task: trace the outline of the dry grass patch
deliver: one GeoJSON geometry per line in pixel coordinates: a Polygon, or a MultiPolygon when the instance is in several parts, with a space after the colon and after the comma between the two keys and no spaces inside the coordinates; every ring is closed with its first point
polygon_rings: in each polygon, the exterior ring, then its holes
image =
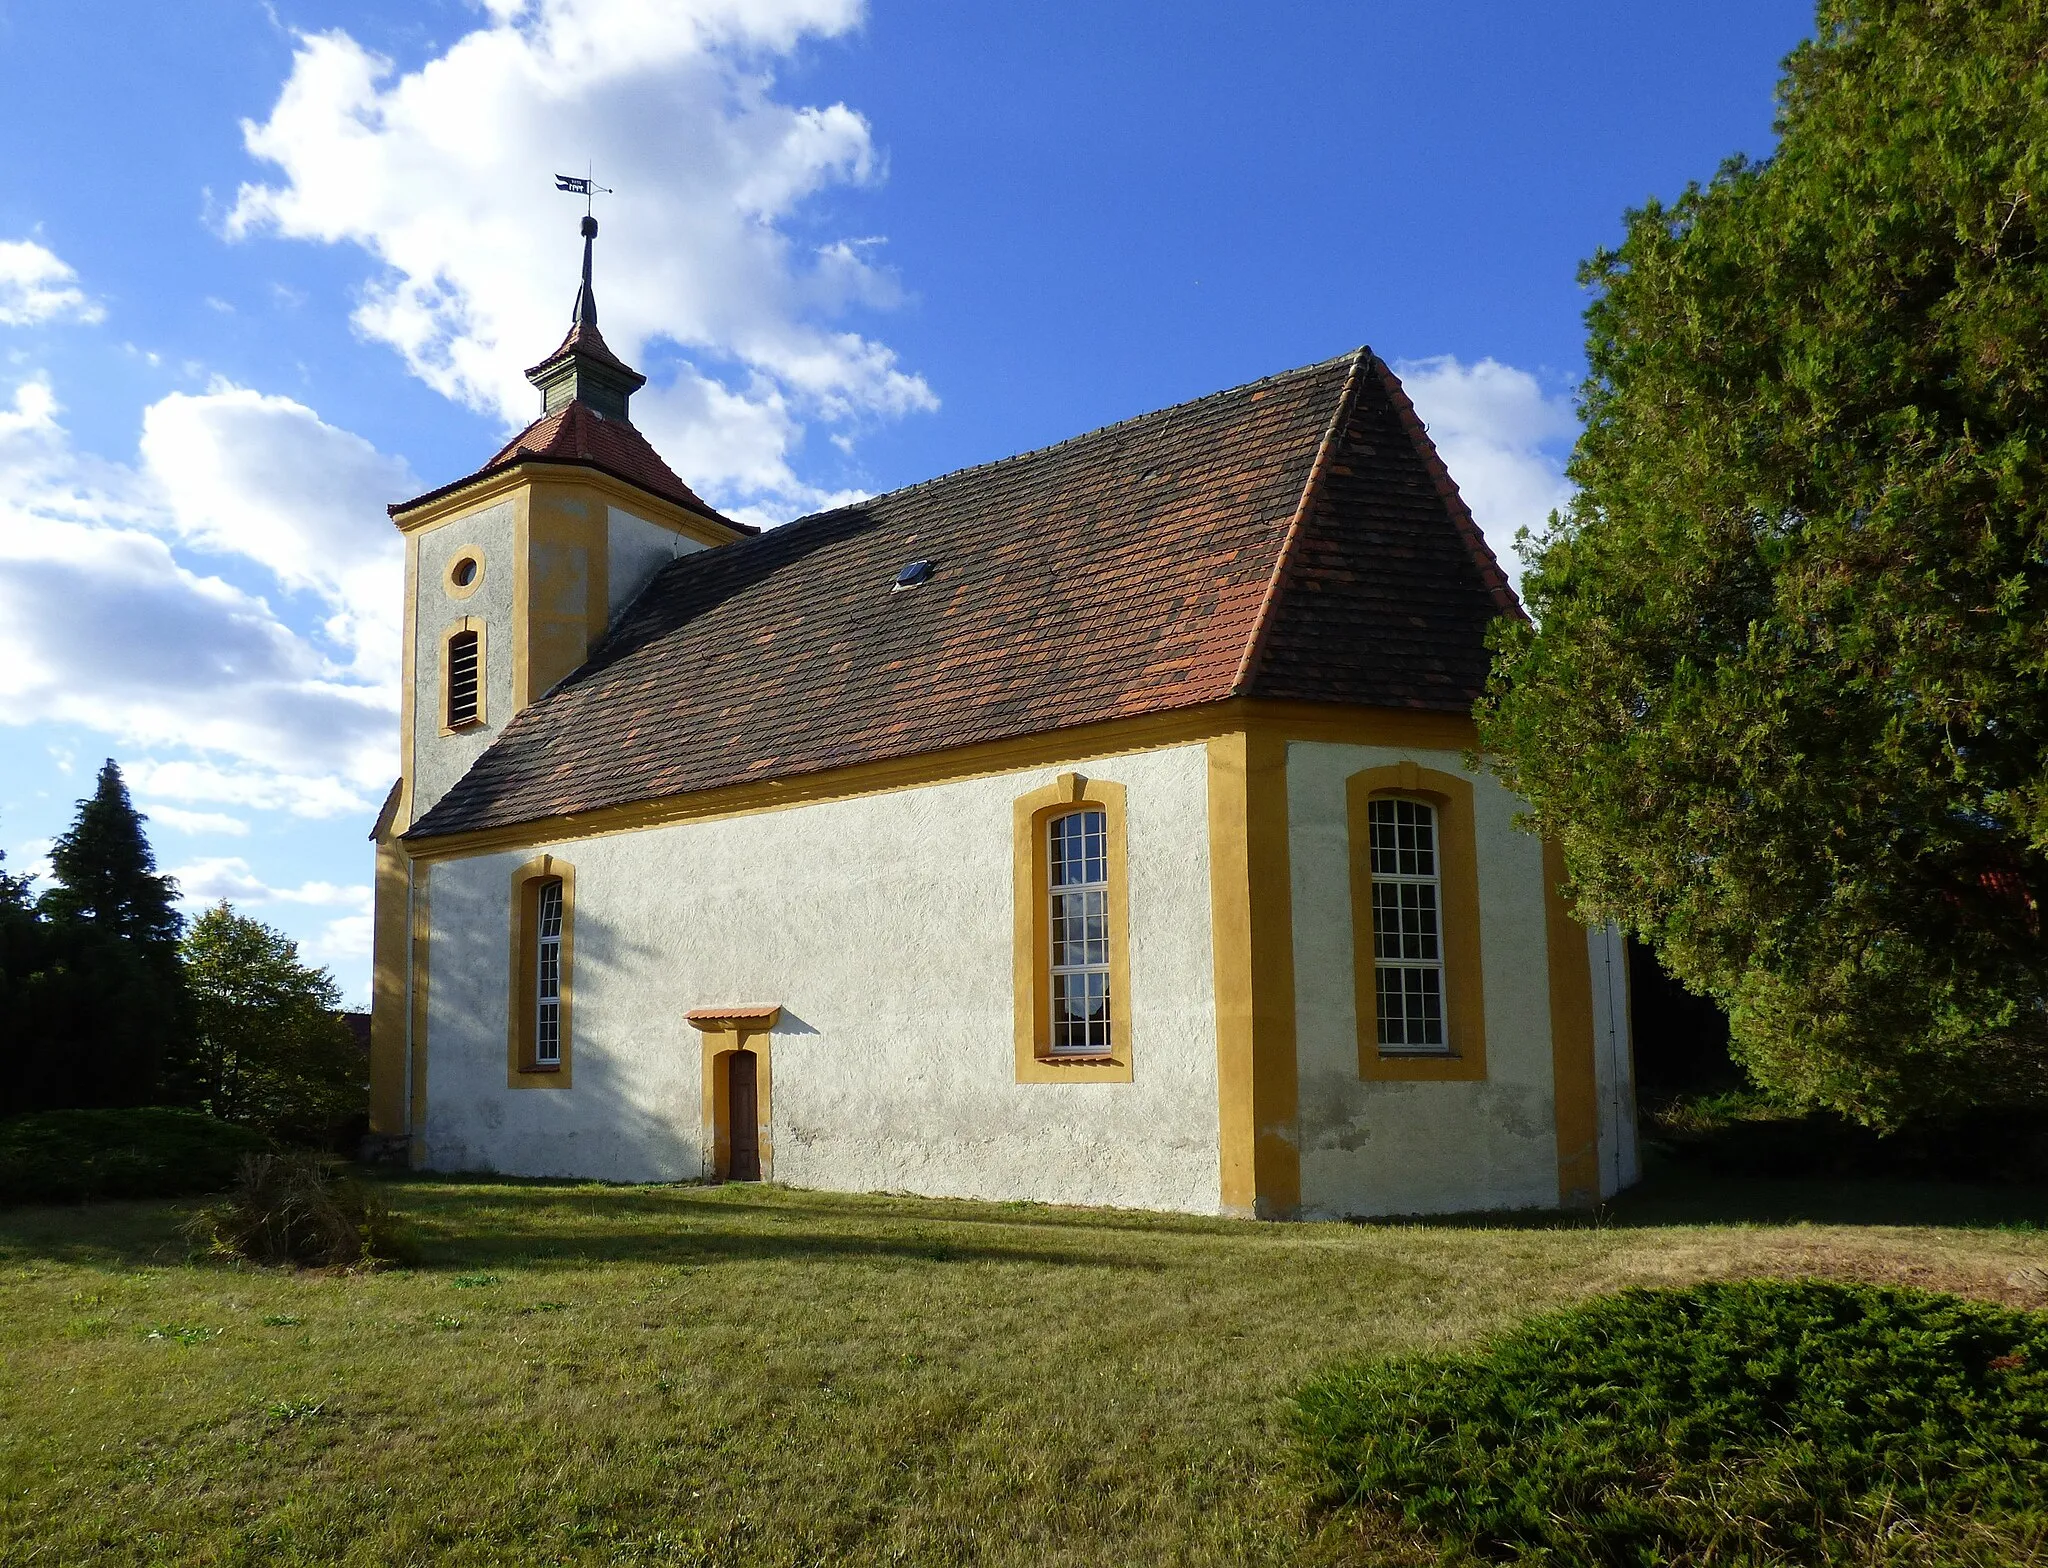
{"type": "Polygon", "coordinates": [[[186,1264],[176,1206],[120,1205],[0,1214],[0,1559],[9,1562],[879,1564],[1405,1563],[1436,1560],[1424,1547],[1316,1512],[1286,1460],[1285,1398],[1331,1363],[1470,1344],[1528,1313],[1618,1285],[1725,1276],[1778,1256],[1928,1268],[1927,1283],[1972,1289],[2048,1263],[2048,1234],[1974,1228],[1621,1223],[1268,1226],[1111,1212],[844,1196],[741,1187],[634,1188],[418,1179],[383,1189],[422,1240],[422,1266],[362,1277],[186,1264]]]}

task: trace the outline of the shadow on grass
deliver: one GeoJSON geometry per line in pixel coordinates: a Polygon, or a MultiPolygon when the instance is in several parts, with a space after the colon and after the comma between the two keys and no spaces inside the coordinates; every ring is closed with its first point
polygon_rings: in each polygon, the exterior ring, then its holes
{"type": "Polygon", "coordinates": [[[1189,1213],[1059,1205],[1034,1201],[957,1198],[891,1192],[847,1193],[780,1187],[770,1183],[681,1182],[665,1184],[623,1184],[478,1173],[396,1172],[376,1178],[390,1184],[396,1202],[433,1203],[436,1189],[464,1189],[456,1201],[465,1206],[478,1201],[477,1189],[513,1190],[569,1205],[597,1199],[646,1213],[691,1216],[714,1213],[847,1224],[945,1224],[1189,1238],[1286,1238],[1292,1228],[1189,1213]]]}
{"type": "MultiPolygon", "coordinates": [[[[1116,1232],[1102,1226],[1103,1247],[1062,1246],[1046,1235],[990,1236],[969,1231],[970,1217],[880,1200],[841,1205],[788,1203],[775,1188],[616,1187],[483,1177],[462,1179],[394,1179],[382,1184],[396,1209],[418,1231],[425,1271],[464,1270],[485,1267],[579,1267],[603,1262],[686,1266],[772,1262],[1023,1265],[1157,1271],[1169,1265],[1115,1246],[1116,1232]]],[[[22,1264],[34,1261],[129,1267],[181,1265],[190,1254],[177,1229],[192,1205],[124,1202],[0,1211],[0,1261],[22,1264]]]]}
{"type": "Polygon", "coordinates": [[[1998,1186],[1871,1178],[1835,1179],[1782,1179],[1722,1177],[1680,1166],[1667,1166],[1595,1211],[1530,1210],[1444,1216],[1408,1216],[1356,1221],[1362,1225],[1559,1230],[1741,1225],[1769,1226],[1811,1224],[1846,1226],[2048,1230],[2048,1186],[1998,1186]]]}

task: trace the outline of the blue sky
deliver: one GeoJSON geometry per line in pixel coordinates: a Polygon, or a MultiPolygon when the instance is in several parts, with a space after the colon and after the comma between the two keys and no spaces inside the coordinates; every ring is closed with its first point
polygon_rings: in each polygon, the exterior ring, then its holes
{"type": "Polygon", "coordinates": [[[592,161],[605,184],[597,283],[608,338],[653,377],[635,416],[684,477],[725,508],[767,523],[1051,440],[1367,343],[1399,367],[1497,550],[1557,502],[1582,356],[1577,267],[1647,195],[1672,196],[1733,153],[1767,154],[1777,63],[1812,25],[1805,0],[1724,0],[1712,6],[1371,3],[942,5],[894,0],[270,0],[0,0],[0,85],[11,154],[0,177],[0,835],[10,869],[33,869],[105,755],[122,760],[160,854],[196,901],[221,896],[296,935],[358,1001],[367,993],[369,818],[395,766],[398,552],[383,504],[472,470],[537,409],[518,372],[558,341],[574,289],[577,207],[549,177],[592,161]]]}

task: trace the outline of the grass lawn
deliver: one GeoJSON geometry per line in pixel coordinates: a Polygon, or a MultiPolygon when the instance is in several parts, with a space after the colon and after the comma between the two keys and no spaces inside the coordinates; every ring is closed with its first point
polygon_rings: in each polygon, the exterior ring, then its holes
{"type": "Polygon", "coordinates": [[[2048,1307],[2048,1196],[1938,1188],[1718,1185],[1632,1199],[1602,1221],[1270,1225],[740,1187],[631,1188],[408,1178],[387,1189],[425,1238],[422,1266],[378,1275],[332,1276],[187,1265],[174,1229],[185,1207],[136,1203],[0,1212],[0,1563],[279,1563],[1130,1564],[1435,1562],[1435,1554],[1308,1510],[1282,1434],[1284,1399],[1331,1361],[1468,1342],[1535,1310],[1619,1286],[1762,1274],[1816,1274],[1955,1290],[2018,1305],[2048,1307]]]}

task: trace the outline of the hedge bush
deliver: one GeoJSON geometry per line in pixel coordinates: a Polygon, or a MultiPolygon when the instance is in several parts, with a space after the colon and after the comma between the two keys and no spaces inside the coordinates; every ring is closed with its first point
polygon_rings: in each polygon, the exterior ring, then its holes
{"type": "Polygon", "coordinates": [[[170,1197],[219,1191],[231,1184],[242,1158],[267,1147],[267,1140],[253,1131],[189,1110],[160,1108],[42,1111],[0,1121],[0,1204],[72,1202],[116,1198],[170,1197]]]}
{"type": "Polygon", "coordinates": [[[1764,1281],[1630,1292],[1529,1321],[1477,1354],[1414,1358],[1334,1371],[1302,1391],[1294,1425],[1319,1490],[1329,1502],[1375,1508],[1493,1560],[1670,1568],[1680,1565],[2012,1563],[2048,1560],[2048,1317],[1927,1293],[1814,1282],[1764,1281]]]}

